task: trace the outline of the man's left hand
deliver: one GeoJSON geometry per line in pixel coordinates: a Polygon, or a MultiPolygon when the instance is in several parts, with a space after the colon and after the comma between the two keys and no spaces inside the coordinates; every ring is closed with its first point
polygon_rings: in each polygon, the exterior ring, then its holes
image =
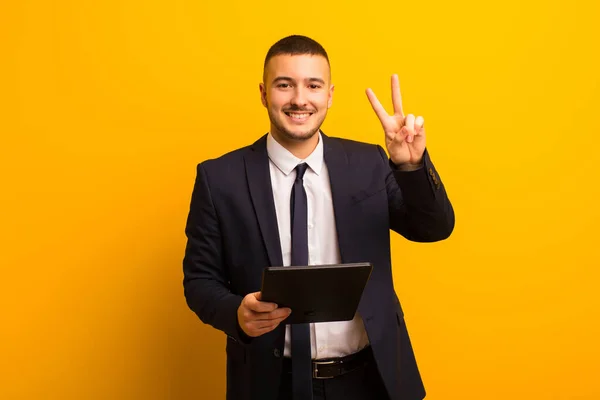
{"type": "Polygon", "coordinates": [[[367,96],[384,129],[386,142],[386,146],[392,162],[398,166],[403,166],[408,169],[412,169],[421,165],[422,159],[425,149],[425,136],[424,119],[420,116],[415,118],[414,114],[409,114],[405,117],[402,107],[402,101],[398,76],[394,74],[391,80],[394,114],[389,116],[371,89],[366,90],[367,96]]]}

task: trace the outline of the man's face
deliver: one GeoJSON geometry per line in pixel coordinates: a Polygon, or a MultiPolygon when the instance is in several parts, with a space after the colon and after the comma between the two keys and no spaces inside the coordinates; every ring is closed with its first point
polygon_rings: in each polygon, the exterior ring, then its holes
{"type": "Polygon", "coordinates": [[[265,70],[265,81],[260,86],[262,103],[267,108],[271,124],[271,132],[276,138],[291,141],[303,141],[311,138],[320,128],[332,103],[333,87],[330,82],[330,69],[327,61],[324,57],[317,55],[279,55],[270,59],[265,70]]]}

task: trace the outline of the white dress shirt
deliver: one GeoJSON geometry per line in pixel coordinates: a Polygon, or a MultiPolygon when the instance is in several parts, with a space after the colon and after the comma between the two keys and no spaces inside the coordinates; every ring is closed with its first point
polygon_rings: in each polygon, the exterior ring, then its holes
{"type": "MultiPolygon", "coordinates": [[[[314,151],[304,160],[297,158],[280,144],[269,134],[267,138],[267,149],[270,161],[270,173],[284,266],[289,266],[291,261],[290,195],[296,175],[294,170],[297,165],[304,162],[309,166],[303,178],[308,204],[308,235],[309,265],[341,263],[328,170],[324,161],[322,137],[319,131],[319,142],[314,151]]],[[[346,321],[311,324],[310,329],[312,359],[339,357],[359,351],[368,344],[368,338],[361,317],[357,314],[352,321],[346,321]]],[[[291,356],[291,328],[287,324],[284,353],[285,358],[291,356]]]]}

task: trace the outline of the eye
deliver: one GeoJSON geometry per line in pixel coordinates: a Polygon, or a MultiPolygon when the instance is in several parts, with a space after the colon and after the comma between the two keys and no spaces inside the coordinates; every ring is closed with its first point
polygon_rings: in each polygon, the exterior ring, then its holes
{"type": "Polygon", "coordinates": [[[276,86],[279,88],[286,88],[290,87],[290,84],[288,83],[281,83],[276,86]]]}
{"type": "Polygon", "coordinates": [[[321,85],[317,84],[312,84],[308,86],[312,89],[317,89],[321,88],[321,85]]]}

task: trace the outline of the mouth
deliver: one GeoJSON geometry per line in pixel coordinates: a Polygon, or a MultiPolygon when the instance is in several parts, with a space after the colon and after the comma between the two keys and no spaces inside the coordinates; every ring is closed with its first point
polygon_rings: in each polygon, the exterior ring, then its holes
{"type": "Polygon", "coordinates": [[[304,111],[302,112],[284,112],[291,120],[297,123],[301,123],[306,121],[313,113],[304,111]]]}

